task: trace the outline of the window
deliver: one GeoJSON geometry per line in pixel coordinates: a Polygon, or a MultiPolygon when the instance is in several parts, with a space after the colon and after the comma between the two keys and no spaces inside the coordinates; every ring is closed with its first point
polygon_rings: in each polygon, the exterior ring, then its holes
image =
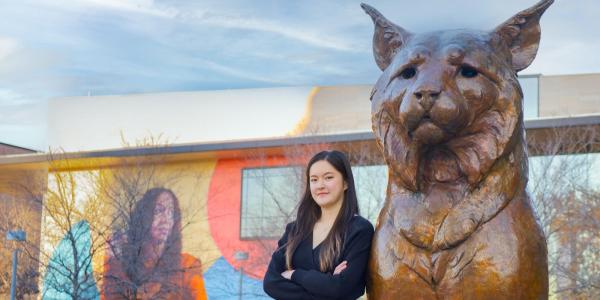
{"type": "Polygon", "coordinates": [[[302,194],[301,188],[303,183],[302,169],[299,167],[274,167],[272,168],[251,168],[242,170],[242,194],[241,217],[241,227],[240,234],[242,239],[267,238],[277,238],[282,235],[286,224],[295,218],[295,209],[302,194]]]}
{"type": "MultiPolygon", "coordinates": [[[[302,195],[305,177],[302,167],[273,167],[271,168],[250,168],[242,170],[242,191],[241,224],[240,234],[242,239],[277,238],[282,235],[286,224],[295,218],[296,209],[302,195]]],[[[374,225],[384,201],[387,183],[387,166],[382,165],[374,166],[358,166],[352,167],[361,215],[370,220],[374,225]]]]}
{"type": "MultiPolygon", "coordinates": [[[[597,275],[600,268],[600,251],[598,251],[600,243],[600,224],[597,219],[600,212],[600,153],[586,153],[584,154],[566,154],[529,157],[529,176],[528,189],[539,221],[544,231],[548,246],[549,277],[556,287],[550,292],[559,298],[570,293],[574,282],[582,283],[580,291],[584,297],[588,295],[586,290],[593,291],[590,287],[599,281],[597,275]]],[[[586,139],[577,142],[586,143],[586,139]]]]}
{"type": "Polygon", "coordinates": [[[356,166],[352,168],[359,205],[360,214],[369,220],[373,224],[375,224],[380,211],[383,205],[385,199],[388,177],[388,169],[386,165],[375,165],[371,166],[356,166]]]}

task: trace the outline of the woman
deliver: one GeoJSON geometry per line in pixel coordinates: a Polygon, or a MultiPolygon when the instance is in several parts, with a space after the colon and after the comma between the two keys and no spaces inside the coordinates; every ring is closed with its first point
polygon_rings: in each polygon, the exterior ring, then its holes
{"type": "Polygon", "coordinates": [[[134,208],[129,219],[126,234],[116,235],[110,244],[104,277],[104,299],[206,299],[200,261],[190,255],[181,253],[181,218],[178,200],[172,191],[164,188],[154,188],[147,191],[134,208]]]}
{"type": "Polygon", "coordinates": [[[366,277],[366,269],[374,229],[369,221],[359,216],[358,205],[353,176],[349,162],[345,155],[338,151],[324,151],[315,155],[308,163],[305,192],[298,209],[296,221],[287,225],[283,236],[278,243],[278,249],[274,252],[263,282],[265,292],[272,297],[278,299],[356,299],[364,293],[366,277]]]}

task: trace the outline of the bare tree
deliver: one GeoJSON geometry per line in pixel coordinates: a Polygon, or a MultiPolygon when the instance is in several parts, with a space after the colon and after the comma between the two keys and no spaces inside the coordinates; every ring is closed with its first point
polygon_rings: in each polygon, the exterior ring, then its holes
{"type": "Polygon", "coordinates": [[[16,248],[18,261],[16,293],[17,298],[22,299],[33,296],[38,293],[38,288],[37,281],[39,276],[37,262],[29,257],[28,253],[34,252],[31,245],[39,241],[39,220],[40,213],[35,203],[17,193],[13,189],[12,193],[6,193],[0,194],[0,246],[0,291],[0,299],[3,295],[8,295],[11,286],[12,266],[12,253],[16,248]],[[21,243],[23,242],[8,241],[5,239],[8,231],[18,229],[26,231],[29,242],[21,243]]]}
{"type": "Polygon", "coordinates": [[[532,136],[529,141],[530,152],[537,156],[530,156],[530,182],[529,187],[539,219],[548,242],[549,271],[551,278],[551,292],[561,299],[591,299],[600,297],[600,175],[600,154],[589,153],[600,146],[600,133],[596,127],[574,127],[549,130],[545,133],[532,136]]]}
{"type": "Polygon", "coordinates": [[[388,169],[379,152],[375,147],[374,143],[363,142],[350,145],[347,151],[353,167],[353,171],[361,215],[375,224],[385,199],[388,177],[388,169]]]}
{"type": "MultiPolygon", "coordinates": [[[[86,201],[79,192],[72,174],[57,172],[48,177],[45,164],[42,170],[31,171],[26,168],[18,171],[8,184],[12,189],[11,196],[7,199],[3,199],[3,208],[0,214],[2,238],[4,238],[6,230],[19,228],[24,230],[27,234],[27,240],[18,244],[13,242],[5,251],[17,247],[21,249],[20,256],[21,266],[19,270],[17,296],[23,298],[38,293],[38,279],[40,279],[45,292],[43,296],[48,292],[48,298],[52,299],[51,294],[71,295],[77,299],[86,299],[94,297],[88,297],[91,286],[95,287],[89,279],[91,272],[89,258],[93,254],[87,245],[88,252],[82,252],[80,246],[74,251],[58,252],[46,246],[51,242],[66,245],[81,245],[81,236],[73,229],[77,227],[77,220],[83,212],[74,204],[79,201],[86,201]],[[43,241],[39,236],[43,232],[43,241]],[[40,273],[47,275],[38,277],[40,273]],[[41,225],[43,219],[45,225],[41,225]],[[51,184],[47,185],[49,180],[51,184]]],[[[11,261],[2,259],[3,264],[11,261]]],[[[3,273],[3,277],[8,276],[9,272],[3,273]]],[[[100,247],[97,243],[93,250],[100,247]]]]}
{"type": "MultiPolygon", "coordinates": [[[[136,235],[130,234],[139,228],[151,229],[155,211],[143,212],[156,207],[142,207],[137,205],[150,190],[169,190],[169,187],[181,185],[180,180],[185,177],[186,186],[192,190],[206,174],[190,168],[187,162],[173,161],[168,154],[168,144],[159,137],[144,139],[133,144],[123,143],[130,155],[115,159],[97,161],[93,159],[70,159],[66,153],[49,153],[48,173],[44,173],[41,188],[37,178],[27,177],[15,185],[41,210],[42,240],[27,242],[25,255],[40,265],[42,299],[98,299],[107,279],[118,285],[128,285],[126,290],[134,292],[112,297],[120,299],[136,299],[140,296],[159,296],[158,291],[167,291],[169,295],[181,295],[185,298],[191,288],[183,283],[195,276],[202,277],[200,261],[190,256],[181,254],[181,231],[199,220],[204,205],[188,200],[182,208],[177,200],[170,203],[177,206],[177,215],[181,216],[180,211],[186,211],[183,218],[176,217],[177,225],[167,229],[177,238],[164,240],[159,252],[174,254],[170,256],[154,255],[160,259],[151,262],[147,254],[158,249],[153,248],[138,255],[131,255],[131,237],[143,238],[134,245],[151,245],[156,241],[151,232],[140,232],[136,235]],[[145,277],[131,278],[141,265],[145,271],[145,277]],[[125,272],[115,274],[115,265],[125,272]]],[[[18,219],[25,214],[26,210],[20,210],[10,217],[3,211],[0,221],[18,219]]],[[[40,217],[38,211],[38,229],[31,232],[39,232],[40,217]]],[[[13,228],[14,224],[6,224],[5,228],[13,228]]],[[[23,276],[33,273],[21,272],[23,276]]],[[[197,254],[203,249],[194,249],[197,254]]]]}
{"type": "Polygon", "coordinates": [[[99,299],[99,294],[97,286],[100,278],[94,277],[92,265],[94,258],[103,252],[105,240],[101,237],[110,229],[95,217],[95,214],[104,210],[102,201],[95,193],[97,172],[93,170],[74,171],[69,159],[52,159],[57,154],[51,153],[50,158],[50,172],[48,176],[48,187],[42,198],[38,198],[37,202],[43,206],[42,216],[43,228],[39,250],[41,271],[44,275],[42,279],[42,298],[47,299],[65,298],[76,299],[99,299]]]}
{"type": "Polygon", "coordinates": [[[190,285],[191,276],[202,276],[201,263],[194,258],[182,255],[182,231],[200,220],[204,205],[191,201],[185,202],[187,206],[179,207],[184,204],[178,201],[177,195],[168,187],[177,186],[183,178],[187,178],[188,188],[198,187],[200,180],[206,179],[206,175],[191,169],[187,163],[169,163],[168,151],[169,143],[159,138],[150,137],[137,142],[133,145],[124,143],[125,147],[146,151],[152,150],[152,155],[125,156],[118,159],[115,167],[106,172],[99,180],[99,194],[108,208],[109,213],[105,223],[111,228],[110,235],[104,236],[106,243],[106,256],[104,260],[104,294],[107,299],[137,299],[141,297],[163,297],[190,298],[196,293],[205,293],[190,285]],[[161,216],[168,219],[164,222],[171,222],[165,233],[161,234],[156,221],[161,216]],[[164,196],[170,199],[164,205],[160,200],[164,196]],[[161,207],[166,204],[169,208],[161,207]]]}

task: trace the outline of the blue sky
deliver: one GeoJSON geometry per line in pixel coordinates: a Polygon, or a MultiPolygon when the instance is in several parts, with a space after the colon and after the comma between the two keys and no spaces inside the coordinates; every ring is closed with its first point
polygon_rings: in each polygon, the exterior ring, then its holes
{"type": "MultiPolygon", "coordinates": [[[[316,85],[372,84],[380,74],[371,55],[372,22],[359,7],[360,1],[230,1],[68,0],[49,0],[27,1],[0,0],[0,141],[43,150],[46,144],[45,117],[47,100],[55,97],[243,88],[316,85]]],[[[536,62],[522,73],[563,74],[600,72],[600,34],[599,29],[600,0],[557,0],[542,18],[542,42],[536,62]]],[[[537,0],[457,0],[453,1],[433,0],[383,0],[366,2],[376,7],[391,20],[411,31],[420,32],[448,28],[466,28],[491,29],[522,9],[534,4],[537,0]]]]}

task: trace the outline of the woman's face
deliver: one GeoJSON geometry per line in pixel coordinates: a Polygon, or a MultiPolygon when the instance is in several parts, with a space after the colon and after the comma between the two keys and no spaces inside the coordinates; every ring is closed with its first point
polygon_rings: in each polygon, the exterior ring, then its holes
{"type": "Polygon", "coordinates": [[[165,242],[174,224],[174,219],[173,215],[174,209],[174,203],[175,199],[170,195],[172,194],[166,192],[162,192],[158,197],[154,210],[154,215],[153,219],[151,232],[153,240],[165,242]]]}
{"type": "Polygon", "coordinates": [[[343,201],[344,196],[344,192],[347,188],[347,185],[341,173],[334,168],[327,160],[321,160],[316,162],[310,167],[309,174],[309,182],[311,194],[316,203],[322,208],[336,205],[343,201]]]}

